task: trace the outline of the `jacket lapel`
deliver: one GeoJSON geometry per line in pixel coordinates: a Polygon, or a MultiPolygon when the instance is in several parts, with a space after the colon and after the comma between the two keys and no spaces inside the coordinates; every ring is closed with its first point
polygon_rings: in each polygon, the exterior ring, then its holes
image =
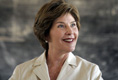
{"type": "Polygon", "coordinates": [[[73,71],[76,67],[77,66],[76,61],[76,57],[71,53],[69,53],[69,55],[62,68],[58,76],[57,80],[63,80],[68,79],[69,75],[71,75],[73,71]]]}
{"type": "MultiPolygon", "coordinates": [[[[44,80],[50,80],[48,69],[48,68],[46,63],[45,52],[35,61],[34,66],[33,73],[34,71],[34,73],[39,79],[44,80]]],[[[71,74],[74,69],[74,67],[75,69],[77,65],[76,62],[76,57],[71,53],[69,53],[69,55],[67,59],[62,67],[62,68],[57,78],[57,80],[62,80],[67,79],[70,74],[71,76],[71,74]]]]}
{"type": "Polygon", "coordinates": [[[45,64],[42,64],[42,65],[35,67],[33,71],[36,76],[38,76],[39,79],[44,80],[50,80],[48,73],[48,69],[47,69],[45,64]]]}
{"type": "Polygon", "coordinates": [[[33,73],[34,71],[34,73],[39,79],[44,80],[50,80],[48,70],[47,64],[46,63],[45,52],[35,61],[34,66],[33,73]]]}

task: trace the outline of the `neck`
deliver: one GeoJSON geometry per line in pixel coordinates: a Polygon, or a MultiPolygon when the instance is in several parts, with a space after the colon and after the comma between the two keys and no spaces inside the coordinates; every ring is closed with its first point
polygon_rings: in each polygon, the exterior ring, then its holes
{"type": "Polygon", "coordinates": [[[61,66],[62,65],[63,65],[68,56],[69,52],[67,53],[57,51],[53,50],[48,50],[47,61],[48,66],[53,66],[57,65],[57,64],[61,66]]]}

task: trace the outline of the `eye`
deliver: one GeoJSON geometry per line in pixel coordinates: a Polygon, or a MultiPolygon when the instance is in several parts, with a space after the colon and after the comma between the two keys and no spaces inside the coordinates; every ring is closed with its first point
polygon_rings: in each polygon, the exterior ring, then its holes
{"type": "Polygon", "coordinates": [[[76,25],[76,23],[72,23],[71,26],[71,27],[75,27],[76,25]]]}
{"type": "Polygon", "coordinates": [[[58,25],[58,28],[64,28],[65,26],[61,24],[62,25],[58,25]]]}

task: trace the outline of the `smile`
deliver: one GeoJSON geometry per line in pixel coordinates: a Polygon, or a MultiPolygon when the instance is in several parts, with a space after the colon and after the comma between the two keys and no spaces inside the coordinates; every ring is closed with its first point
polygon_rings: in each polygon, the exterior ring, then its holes
{"type": "Polygon", "coordinates": [[[69,42],[73,42],[74,38],[66,38],[68,39],[63,39],[63,41],[67,42],[71,43],[69,42]]]}

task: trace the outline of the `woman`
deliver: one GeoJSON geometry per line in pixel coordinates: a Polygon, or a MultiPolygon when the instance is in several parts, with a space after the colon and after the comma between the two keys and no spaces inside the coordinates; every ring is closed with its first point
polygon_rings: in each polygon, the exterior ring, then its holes
{"type": "Polygon", "coordinates": [[[41,8],[37,14],[35,21],[34,27],[33,27],[35,35],[36,35],[41,44],[45,50],[40,57],[33,59],[17,66],[13,74],[9,80],[103,80],[101,76],[101,72],[96,64],[91,63],[77,56],[74,56],[72,52],[73,51],[75,50],[76,43],[78,38],[80,27],[80,23],[79,14],[76,8],[69,4],[68,4],[62,0],[52,0],[52,1],[47,3],[41,8]]]}

